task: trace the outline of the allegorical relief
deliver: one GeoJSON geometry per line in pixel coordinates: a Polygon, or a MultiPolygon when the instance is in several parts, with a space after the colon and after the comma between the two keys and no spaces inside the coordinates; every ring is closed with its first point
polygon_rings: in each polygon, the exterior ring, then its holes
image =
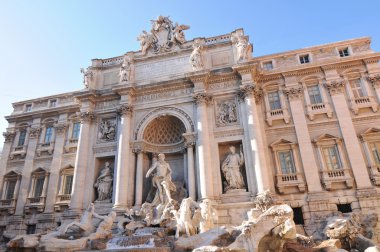
{"type": "Polygon", "coordinates": [[[100,140],[105,141],[114,141],[116,136],[116,119],[114,118],[110,119],[102,119],[99,124],[99,131],[98,136],[100,140]]]}
{"type": "Polygon", "coordinates": [[[101,170],[99,175],[95,182],[94,186],[97,190],[97,200],[95,201],[103,201],[110,202],[112,198],[113,176],[111,166],[109,162],[105,162],[104,168],[101,170]]]}
{"type": "Polygon", "coordinates": [[[216,122],[217,126],[224,126],[234,124],[236,124],[238,121],[237,105],[236,105],[235,101],[225,101],[217,104],[216,118],[216,122]]]}
{"type": "Polygon", "coordinates": [[[173,24],[169,17],[165,17],[160,15],[156,20],[151,20],[152,25],[150,33],[143,30],[142,34],[137,37],[137,40],[140,41],[141,51],[144,56],[150,48],[155,54],[170,51],[174,48],[175,44],[179,46],[185,43],[186,39],[183,31],[189,29],[191,26],[184,25],[180,25],[177,23],[173,24]]]}
{"type": "Polygon", "coordinates": [[[246,189],[246,187],[242,173],[242,168],[244,164],[244,158],[242,146],[240,146],[240,153],[236,153],[236,146],[232,145],[228,147],[230,152],[227,156],[222,163],[221,170],[224,176],[225,180],[223,184],[225,194],[229,191],[237,189],[246,189]]]}

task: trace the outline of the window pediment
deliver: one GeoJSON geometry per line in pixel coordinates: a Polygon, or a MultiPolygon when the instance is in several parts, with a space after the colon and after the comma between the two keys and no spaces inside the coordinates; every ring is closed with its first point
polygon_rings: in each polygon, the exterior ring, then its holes
{"type": "Polygon", "coordinates": [[[341,142],[341,140],[340,138],[330,134],[326,133],[314,139],[313,142],[317,145],[334,144],[340,142],[341,142]]]}
{"type": "Polygon", "coordinates": [[[286,139],[280,138],[282,139],[277,140],[270,145],[270,146],[273,150],[284,149],[284,148],[286,149],[290,149],[292,145],[293,146],[297,144],[293,142],[286,139]]]}

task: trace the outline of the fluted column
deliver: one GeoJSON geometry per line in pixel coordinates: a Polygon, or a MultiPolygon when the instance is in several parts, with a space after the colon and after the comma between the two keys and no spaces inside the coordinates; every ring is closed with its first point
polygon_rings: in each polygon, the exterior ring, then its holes
{"type": "Polygon", "coordinates": [[[47,191],[45,207],[45,213],[52,213],[54,210],[54,205],[56,201],[59,182],[59,176],[61,165],[63,150],[65,142],[65,134],[67,126],[65,122],[66,114],[60,118],[62,121],[54,126],[55,128],[56,135],[53,155],[50,172],[48,191],[47,191]]]}
{"type": "Polygon", "coordinates": [[[194,159],[194,152],[195,138],[195,134],[193,133],[185,133],[184,135],[183,133],[185,140],[185,144],[187,151],[187,169],[188,185],[188,189],[189,197],[190,197],[194,200],[196,200],[196,185],[195,180],[194,159]]]}
{"type": "MultiPolygon", "coordinates": [[[[267,148],[264,143],[264,134],[261,129],[260,124],[259,112],[256,106],[256,101],[255,94],[258,98],[260,96],[259,91],[252,83],[252,80],[246,76],[244,81],[240,88],[240,98],[244,101],[244,105],[246,109],[247,130],[249,142],[249,150],[250,154],[253,158],[254,176],[256,180],[257,192],[259,194],[271,188],[269,181],[269,176],[268,172],[269,170],[267,164],[264,150],[267,148]]],[[[246,75],[249,73],[242,72],[241,75],[246,75]]],[[[253,187],[251,190],[253,193],[253,187]]]]}
{"type": "MultiPolygon", "coordinates": [[[[288,98],[296,132],[297,139],[301,156],[302,164],[309,192],[317,192],[322,191],[322,187],[320,183],[319,176],[319,171],[317,163],[315,158],[308,127],[305,115],[304,106],[302,101],[303,87],[296,84],[295,86],[287,88],[284,91],[288,98]]],[[[308,96],[306,92],[304,94],[308,96]]]]}
{"type": "MultiPolygon", "coordinates": [[[[24,211],[24,206],[27,200],[30,181],[32,171],[34,162],[35,153],[38,142],[38,136],[39,138],[41,128],[38,126],[32,126],[29,130],[29,138],[26,157],[25,158],[24,167],[22,173],[22,177],[20,185],[15,214],[18,215],[22,215],[24,211]]],[[[37,119],[33,121],[33,125],[39,125],[41,119],[37,119]]]]}
{"type": "Polygon", "coordinates": [[[141,207],[140,206],[142,205],[143,187],[143,156],[144,154],[142,150],[135,150],[135,151],[137,154],[137,158],[136,177],[136,181],[135,186],[136,184],[135,195],[135,206],[141,207]]]}
{"type": "Polygon", "coordinates": [[[84,186],[86,183],[86,172],[88,165],[88,158],[90,146],[89,145],[91,135],[90,132],[92,121],[96,115],[91,111],[87,111],[80,114],[81,120],[80,134],[78,143],[77,148],[77,152],[75,162],[74,174],[73,183],[73,187],[71,195],[70,209],[73,210],[79,210],[79,211],[83,209],[84,191],[85,193],[84,186]]]}
{"type": "Polygon", "coordinates": [[[133,111],[132,106],[126,104],[122,104],[118,110],[121,116],[121,121],[120,126],[121,128],[119,137],[117,162],[115,178],[116,184],[115,200],[114,207],[116,209],[126,209],[127,206],[131,206],[133,203],[133,198],[128,198],[128,190],[133,190],[133,187],[130,187],[130,178],[133,177],[134,164],[132,162],[132,155],[130,147],[131,122],[132,112],[133,111]]]}
{"type": "Polygon", "coordinates": [[[326,87],[331,95],[342,134],[351,166],[355,179],[358,189],[366,188],[371,187],[371,184],[364,159],[361,150],[359,141],[357,137],[356,132],[354,127],[349,109],[347,105],[346,100],[344,93],[345,81],[338,77],[332,80],[328,80],[326,83],[326,87]]]}

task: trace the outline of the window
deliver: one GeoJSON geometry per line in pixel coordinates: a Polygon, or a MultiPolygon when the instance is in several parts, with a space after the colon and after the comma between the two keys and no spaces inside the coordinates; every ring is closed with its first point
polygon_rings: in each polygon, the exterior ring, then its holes
{"type": "Polygon", "coordinates": [[[272,61],[266,61],[268,62],[263,62],[262,64],[262,68],[265,70],[272,70],[273,69],[273,65],[272,61]]]}
{"type": "Polygon", "coordinates": [[[354,79],[349,81],[351,89],[355,98],[358,98],[366,96],[364,88],[362,86],[361,80],[359,79],[354,79]]]}
{"type": "Polygon", "coordinates": [[[341,169],[342,167],[339,156],[339,153],[336,145],[332,146],[323,148],[323,153],[326,165],[326,167],[328,170],[332,170],[341,169]]]}
{"type": "Polygon", "coordinates": [[[370,143],[370,149],[371,151],[376,164],[379,165],[380,165],[380,142],[373,142],[375,143],[370,143]]]}
{"type": "Polygon", "coordinates": [[[32,109],[32,105],[31,104],[27,104],[25,108],[26,113],[27,112],[30,112],[32,109]]]}
{"type": "Polygon", "coordinates": [[[25,142],[27,131],[25,128],[24,130],[20,131],[18,142],[18,146],[22,146],[26,143],[25,142]]]}
{"type": "Polygon", "coordinates": [[[50,100],[50,107],[56,107],[57,100],[50,100]]]}
{"type": "Polygon", "coordinates": [[[343,48],[338,50],[339,52],[340,57],[344,57],[349,56],[349,51],[347,47],[345,48],[343,48]]]}
{"type": "Polygon", "coordinates": [[[349,204],[337,204],[337,208],[339,212],[344,213],[351,213],[352,211],[351,205],[349,204]]]}
{"type": "Polygon", "coordinates": [[[294,216],[293,219],[296,225],[304,225],[304,222],[302,208],[300,207],[291,208],[293,209],[294,216]]]}
{"type": "Polygon", "coordinates": [[[34,198],[37,198],[42,196],[43,188],[45,177],[38,177],[37,179],[36,177],[35,183],[34,190],[33,194],[34,198]]]}
{"type": "Polygon", "coordinates": [[[75,122],[73,125],[72,135],[72,139],[77,139],[79,138],[80,128],[80,122],[75,122]]]}
{"type": "Polygon", "coordinates": [[[15,180],[8,180],[7,183],[6,193],[5,198],[6,200],[10,200],[13,199],[17,181],[15,180]]]}
{"type": "Polygon", "coordinates": [[[36,229],[36,225],[34,224],[30,224],[32,225],[27,225],[26,235],[27,234],[35,234],[36,229]]]}
{"type": "Polygon", "coordinates": [[[288,151],[284,151],[278,152],[278,154],[280,162],[282,174],[285,174],[296,173],[292,152],[290,150],[288,151]]]}
{"type": "Polygon", "coordinates": [[[53,127],[51,126],[50,126],[46,127],[46,129],[44,143],[50,143],[52,140],[53,131],[53,127]]]}
{"type": "Polygon", "coordinates": [[[274,91],[276,92],[272,92],[268,93],[268,98],[270,106],[270,109],[273,110],[281,109],[281,106],[280,99],[278,91],[274,91]]]}
{"type": "Polygon", "coordinates": [[[300,63],[303,64],[311,62],[310,61],[309,56],[310,55],[307,54],[299,56],[300,63]]]}
{"type": "Polygon", "coordinates": [[[315,104],[322,103],[322,99],[320,91],[318,85],[314,85],[307,88],[310,99],[311,104],[315,104]]]}
{"type": "Polygon", "coordinates": [[[73,181],[73,175],[66,175],[64,178],[64,194],[66,195],[71,194],[73,181]]]}

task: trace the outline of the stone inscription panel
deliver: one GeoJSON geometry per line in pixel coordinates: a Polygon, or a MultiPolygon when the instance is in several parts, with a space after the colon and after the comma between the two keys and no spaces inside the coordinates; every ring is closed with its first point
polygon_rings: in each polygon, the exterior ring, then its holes
{"type": "Polygon", "coordinates": [[[137,97],[137,102],[141,102],[157,100],[171,98],[173,98],[184,95],[188,95],[192,93],[192,88],[186,88],[184,89],[172,90],[168,91],[151,93],[142,95],[137,97]]]}
{"type": "Polygon", "coordinates": [[[185,56],[183,57],[178,57],[171,59],[167,59],[159,61],[148,63],[140,63],[136,64],[135,73],[135,77],[136,81],[151,80],[160,80],[169,79],[172,75],[176,75],[181,74],[192,71],[191,66],[189,62],[189,56],[185,56]]]}

